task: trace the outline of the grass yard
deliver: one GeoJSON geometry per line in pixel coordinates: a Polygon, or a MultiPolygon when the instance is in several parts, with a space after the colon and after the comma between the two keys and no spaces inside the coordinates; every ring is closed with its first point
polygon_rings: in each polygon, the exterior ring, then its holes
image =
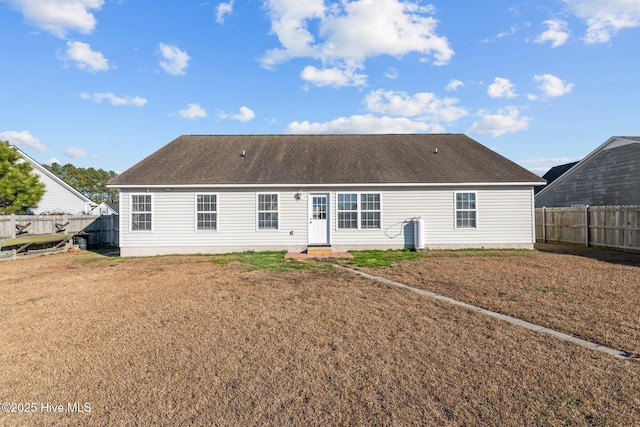
{"type": "MultiPolygon", "coordinates": [[[[89,251],[0,263],[0,402],[15,403],[13,410],[36,408],[29,413],[0,412],[0,426],[49,425],[306,425],[640,425],[640,361],[625,361],[534,333],[494,319],[335,269],[324,263],[272,267],[279,261],[242,255],[224,256],[174,256],[132,259],[107,258],[89,251]]],[[[640,268],[576,255],[546,252],[500,251],[494,252],[431,252],[412,260],[396,259],[391,266],[375,268],[371,272],[473,302],[502,303],[509,314],[521,313],[556,322],[559,330],[594,330],[594,337],[618,347],[638,351],[638,313],[625,310],[638,303],[640,268]],[[575,320],[572,313],[583,310],[598,310],[575,320]],[[576,284],[596,276],[584,286],[576,284]]]]}
{"type": "Polygon", "coordinates": [[[597,343],[625,351],[635,357],[640,357],[640,254],[619,252],[589,248],[553,245],[537,245],[538,251],[435,251],[424,253],[421,257],[381,268],[367,268],[366,259],[361,270],[395,280],[417,288],[424,289],[579,337],[597,343]]]}

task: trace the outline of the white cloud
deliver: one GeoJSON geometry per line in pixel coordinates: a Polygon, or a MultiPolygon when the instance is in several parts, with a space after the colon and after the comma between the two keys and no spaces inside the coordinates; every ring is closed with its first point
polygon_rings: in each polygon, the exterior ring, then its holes
{"type": "Polygon", "coordinates": [[[76,66],[80,69],[92,72],[105,71],[109,69],[108,60],[99,52],[92,50],[89,44],[75,41],[67,41],[67,51],[59,57],[64,60],[71,60],[76,62],[76,66]]]}
{"type": "Polygon", "coordinates": [[[329,68],[320,70],[313,66],[306,66],[301,74],[302,79],[317,86],[331,86],[335,87],[348,86],[360,86],[365,85],[367,76],[363,74],[357,74],[354,69],[329,68]]]}
{"type": "Polygon", "coordinates": [[[469,114],[464,108],[456,106],[458,99],[454,98],[438,98],[435,94],[427,92],[418,93],[411,95],[401,91],[385,91],[380,89],[369,93],[364,100],[368,110],[376,113],[418,118],[422,121],[441,122],[451,122],[459,119],[469,114]]]}
{"type": "Polygon", "coordinates": [[[15,146],[22,148],[26,148],[41,152],[45,152],[48,151],[47,147],[41,144],[39,138],[34,136],[28,131],[6,131],[0,133],[0,141],[6,141],[15,146]]]}
{"type": "Polygon", "coordinates": [[[504,31],[497,34],[496,37],[498,39],[504,38],[515,34],[519,30],[519,26],[517,25],[512,25],[509,30],[510,31],[504,31]]]}
{"type": "Polygon", "coordinates": [[[491,38],[486,38],[481,40],[482,43],[493,43],[497,40],[504,38],[509,37],[517,33],[520,29],[519,25],[513,24],[508,31],[503,31],[497,34],[495,37],[491,38]]]}
{"type": "Polygon", "coordinates": [[[70,146],[65,149],[64,154],[72,158],[96,158],[99,156],[89,154],[86,150],[76,147],[70,146]]]}
{"type": "Polygon", "coordinates": [[[229,2],[225,3],[220,3],[216,9],[216,22],[220,24],[224,23],[225,16],[229,14],[233,11],[234,0],[230,0],[229,2]]]}
{"type": "Polygon", "coordinates": [[[567,31],[568,25],[565,21],[557,19],[552,19],[543,22],[547,26],[547,30],[542,33],[535,39],[535,43],[542,44],[546,42],[551,42],[551,47],[553,48],[558,47],[565,44],[571,34],[567,31]]]}
{"type": "Polygon", "coordinates": [[[437,20],[430,16],[435,10],[431,7],[421,7],[418,2],[401,2],[397,0],[379,0],[375,2],[363,0],[345,3],[343,11],[334,10],[323,19],[321,32],[328,34],[327,42],[321,47],[326,56],[361,60],[368,57],[383,55],[402,56],[411,52],[433,55],[435,64],[443,65],[451,59],[453,52],[446,38],[436,35],[437,20]]]}
{"type": "Polygon", "coordinates": [[[183,118],[187,119],[192,120],[200,118],[206,118],[207,116],[205,109],[196,103],[188,103],[186,109],[179,110],[178,115],[183,118]]]}
{"type": "Polygon", "coordinates": [[[480,110],[478,114],[480,116],[480,120],[473,123],[471,128],[466,132],[472,135],[489,135],[493,137],[497,137],[504,134],[528,129],[529,124],[532,119],[526,116],[521,116],[517,107],[513,106],[508,106],[503,109],[499,109],[494,114],[487,110],[480,110]]]}
{"type": "MultiPolygon", "coordinates": [[[[359,0],[348,2],[335,2],[326,8],[323,0],[267,0],[266,5],[269,11],[272,32],[278,37],[281,47],[268,50],[260,61],[263,67],[270,68],[294,58],[310,58],[321,61],[326,70],[342,69],[347,76],[349,70],[362,69],[367,58],[385,55],[400,57],[410,53],[418,53],[431,57],[436,65],[447,64],[454,54],[447,39],[436,32],[437,20],[433,18],[434,8],[430,6],[420,6],[419,2],[394,0],[359,0]]],[[[353,80],[328,79],[313,73],[319,81],[345,82],[353,86],[353,80]]],[[[321,70],[307,68],[307,74],[321,70]]]]}
{"type": "Polygon", "coordinates": [[[573,157],[557,157],[555,158],[549,158],[529,159],[517,162],[522,166],[533,172],[538,174],[541,176],[547,172],[550,169],[555,166],[561,165],[581,160],[581,158],[573,157]]]}
{"type": "Polygon", "coordinates": [[[398,76],[398,69],[391,67],[388,71],[384,73],[385,77],[386,77],[393,80],[397,78],[398,76]]]}
{"type": "Polygon", "coordinates": [[[564,157],[546,158],[530,159],[524,160],[519,163],[530,166],[539,167],[544,167],[548,168],[573,162],[581,160],[581,158],[577,157],[570,157],[562,156],[564,157]]]}
{"type": "Polygon", "coordinates": [[[535,75],[533,80],[539,83],[538,88],[548,97],[556,97],[564,95],[568,93],[573,89],[574,85],[573,83],[567,83],[555,76],[551,74],[543,74],[541,75],[535,75]]]}
{"type": "Polygon", "coordinates": [[[57,159],[58,158],[52,157],[50,158],[44,162],[44,164],[49,165],[51,165],[55,163],[61,164],[61,162],[57,159]]]}
{"type": "Polygon", "coordinates": [[[169,74],[178,76],[185,75],[186,71],[185,71],[191,58],[186,51],[181,50],[177,46],[160,43],[159,46],[161,56],[160,65],[163,70],[169,74]]]}
{"type": "Polygon", "coordinates": [[[461,81],[456,79],[451,79],[447,85],[446,88],[447,91],[455,91],[460,88],[463,87],[464,87],[464,82],[461,81]]]}
{"type": "Polygon", "coordinates": [[[634,28],[640,26],[640,2],[636,0],[564,0],[569,10],[577,16],[585,21],[587,25],[587,29],[584,39],[586,43],[592,44],[609,42],[612,36],[616,35],[619,30],[626,28],[634,28]]]}
{"type": "Polygon", "coordinates": [[[418,133],[431,132],[436,133],[445,131],[440,125],[411,120],[406,118],[377,117],[370,114],[366,115],[356,115],[348,117],[341,117],[328,122],[322,123],[305,121],[301,122],[296,121],[289,124],[285,133],[302,134],[314,134],[319,133],[323,134],[340,133],[366,133],[373,134],[396,133],[418,133]]]}
{"type": "Polygon", "coordinates": [[[104,0],[4,0],[22,13],[26,21],[35,26],[55,35],[63,39],[68,31],[76,31],[83,34],[90,34],[95,28],[96,24],[96,20],[91,11],[100,9],[104,3],[104,0]]]}
{"type": "Polygon", "coordinates": [[[368,93],[363,100],[366,110],[376,114],[355,115],[347,117],[341,117],[325,122],[295,121],[289,124],[286,130],[287,133],[420,133],[428,132],[437,133],[445,132],[445,128],[441,124],[455,121],[468,115],[467,109],[457,106],[458,98],[439,98],[436,94],[425,92],[411,95],[402,91],[387,91],[380,89],[368,93]]]}
{"type": "Polygon", "coordinates": [[[230,118],[244,122],[250,121],[251,120],[255,118],[255,112],[253,111],[249,108],[245,106],[241,106],[238,114],[231,115],[230,118]]]}
{"type": "Polygon", "coordinates": [[[219,111],[217,114],[217,118],[221,120],[230,119],[246,122],[251,120],[255,118],[255,112],[246,106],[241,106],[238,114],[233,114],[227,113],[223,111],[219,111]]]}
{"type": "Polygon", "coordinates": [[[96,93],[92,94],[85,93],[81,93],[81,99],[89,100],[95,103],[100,103],[104,100],[108,100],[112,105],[117,106],[134,106],[139,107],[144,106],[147,102],[147,98],[142,98],[137,96],[133,97],[126,95],[119,97],[111,93],[96,93]]]}
{"type": "Polygon", "coordinates": [[[499,77],[496,77],[493,84],[488,87],[488,93],[490,97],[495,98],[512,98],[517,96],[514,90],[514,85],[507,79],[499,77]]]}

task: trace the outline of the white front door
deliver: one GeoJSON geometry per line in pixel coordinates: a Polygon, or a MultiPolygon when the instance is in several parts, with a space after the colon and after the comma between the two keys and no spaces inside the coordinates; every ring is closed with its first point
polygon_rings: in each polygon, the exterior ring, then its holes
{"type": "Polygon", "coordinates": [[[308,242],[311,245],[325,245],[329,244],[329,196],[326,194],[309,194],[309,227],[308,231],[309,235],[308,242]]]}

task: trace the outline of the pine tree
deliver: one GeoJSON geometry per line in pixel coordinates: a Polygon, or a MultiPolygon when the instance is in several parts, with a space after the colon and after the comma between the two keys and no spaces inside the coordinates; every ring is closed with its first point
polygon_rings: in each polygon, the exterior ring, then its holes
{"type": "Polygon", "coordinates": [[[33,168],[28,162],[24,161],[18,152],[14,147],[10,146],[8,142],[0,141],[0,214],[26,214],[28,209],[37,205],[43,196],[45,191],[45,187],[36,174],[32,173],[33,168]]]}

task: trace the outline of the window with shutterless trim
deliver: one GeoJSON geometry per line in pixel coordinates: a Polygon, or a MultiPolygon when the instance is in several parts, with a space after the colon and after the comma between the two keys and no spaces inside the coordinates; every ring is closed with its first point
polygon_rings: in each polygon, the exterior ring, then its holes
{"type": "Polygon", "coordinates": [[[152,196],[149,194],[131,194],[131,231],[152,231],[152,196]]]}
{"type": "Polygon", "coordinates": [[[273,193],[265,194],[257,194],[257,226],[258,230],[278,230],[279,226],[279,213],[278,194],[273,193]]]}
{"type": "Polygon", "coordinates": [[[455,204],[456,228],[477,228],[477,209],[476,198],[477,196],[475,192],[455,192],[455,204]]]}
{"type": "Polygon", "coordinates": [[[366,229],[377,229],[381,228],[381,212],[380,193],[364,193],[360,195],[361,203],[361,228],[366,229]]]}
{"type": "Polygon", "coordinates": [[[196,229],[200,231],[207,230],[217,230],[218,211],[217,200],[217,194],[196,194],[196,229]]]}
{"type": "Polygon", "coordinates": [[[337,194],[337,205],[338,225],[338,229],[358,229],[358,194],[337,194]]]}
{"type": "Polygon", "coordinates": [[[380,193],[337,193],[337,229],[381,229],[381,197],[380,193]]]}

